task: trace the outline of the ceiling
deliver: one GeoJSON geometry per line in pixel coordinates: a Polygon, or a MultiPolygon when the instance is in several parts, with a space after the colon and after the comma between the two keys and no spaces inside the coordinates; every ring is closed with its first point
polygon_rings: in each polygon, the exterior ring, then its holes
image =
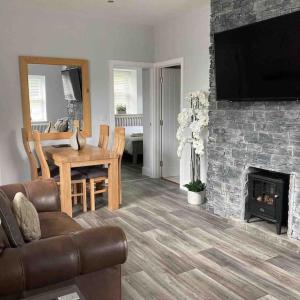
{"type": "MultiPolygon", "coordinates": [[[[141,24],[154,25],[181,14],[209,4],[210,0],[117,0],[113,3],[108,3],[107,0],[26,0],[26,6],[30,3],[43,9],[59,11],[67,11],[73,13],[87,14],[92,17],[96,17],[114,19],[124,22],[138,23],[141,24]]],[[[24,0],[19,0],[24,5],[24,0]]]]}

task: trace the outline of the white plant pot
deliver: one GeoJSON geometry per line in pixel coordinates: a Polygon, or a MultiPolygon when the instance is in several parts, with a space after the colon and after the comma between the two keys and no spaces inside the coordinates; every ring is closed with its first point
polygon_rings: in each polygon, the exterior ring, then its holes
{"type": "Polygon", "coordinates": [[[194,192],[188,191],[188,203],[192,205],[200,205],[204,203],[205,201],[205,191],[199,192],[194,192]]]}

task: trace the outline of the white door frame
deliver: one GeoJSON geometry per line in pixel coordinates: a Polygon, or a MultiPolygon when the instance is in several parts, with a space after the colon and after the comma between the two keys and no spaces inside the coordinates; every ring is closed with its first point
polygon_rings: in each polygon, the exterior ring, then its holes
{"type": "Polygon", "coordinates": [[[160,178],[160,131],[160,69],[165,67],[180,66],[181,68],[181,111],[184,103],[183,98],[184,100],[184,60],[182,57],[174,59],[155,63],[137,62],[133,61],[109,60],[109,118],[110,126],[113,130],[115,126],[114,109],[114,97],[113,74],[113,68],[123,67],[142,68],[150,69],[150,94],[151,108],[150,117],[152,130],[151,133],[152,137],[151,146],[152,144],[151,151],[152,169],[149,175],[154,178],[160,178]]]}
{"type": "MultiPolygon", "coordinates": [[[[160,105],[160,69],[167,67],[177,66],[181,66],[181,94],[180,107],[180,111],[182,111],[184,103],[184,58],[182,57],[174,59],[160,62],[154,64],[155,74],[154,82],[155,84],[154,89],[155,87],[155,96],[153,108],[154,108],[154,114],[153,118],[154,122],[154,139],[156,145],[155,147],[153,159],[154,165],[154,174],[157,179],[161,176],[160,157],[161,142],[160,121],[161,110],[160,105]]],[[[180,163],[180,170],[182,167],[180,163]]],[[[180,171],[180,178],[181,176],[181,169],[180,171]]]]}
{"type": "Polygon", "coordinates": [[[155,107],[155,71],[154,64],[152,63],[138,62],[130,61],[110,60],[109,63],[109,118],[110,126],[113,132],[115,125],[115,115],[114,100],[113,69],[118,67],[139,68],[150,69],[150,100],[151,104],[150,119],[152,131],[151,132],[152,141],[150,141],[151,149],[150,148],[151,154],[151,169],[147,175],[154,178],[156,177],[155,168],[155,160],[154,160],[156,149],[155,144],[156,146],[156,132],[154,131],[155,117],[156,108],[155,107]]]}

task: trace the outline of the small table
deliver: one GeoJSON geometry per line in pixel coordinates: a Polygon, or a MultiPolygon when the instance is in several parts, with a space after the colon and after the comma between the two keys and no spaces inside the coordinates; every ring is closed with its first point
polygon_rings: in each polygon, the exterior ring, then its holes
{"type": "MultiPolygon", "coordinates": [[[[56,148],[52,146],[43,147],[46,157],[54,162],[54,164],[58,166],[60,170],[60,191],[61,211],[66,213],[72,217],[71,181],[71,168],[100,165],[108,165],[108,208],[111,210],[119,209],[120,193],[119,178],[118,155],[114,152],[102,149],[98,147],[90,145],[86,145],[83,150],[77,151],[69,147],[56,148]]],[[[96,208],[92,208],[93,211],[96,208]]]]}
{"type": "Polygon", "coordinates": [[[47,292],[42,293],[38,295],[32,296],[27,298],[23,298],[23,300],[52,300],[65,296],[65,299],[68,300],[73,298],[70,296],[66,296],[72,294],[73,296],[75,292],[79,296],[80,300],[86,300],[86,298],[82,295],[80,291],[76,285],[72,285],[70,286],[54,290],[47,292]]]}

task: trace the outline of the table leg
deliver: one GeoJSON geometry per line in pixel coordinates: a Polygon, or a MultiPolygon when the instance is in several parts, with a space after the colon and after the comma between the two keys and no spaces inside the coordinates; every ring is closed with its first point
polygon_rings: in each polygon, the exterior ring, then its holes
{"type": "Polygon", "coordinates": [[[119,170],[118,163],[118,159],[113,159],[109,165],[108,174],[108,209],[111,210],[115,210],[119,209],[119,195],[120,197],[119,188],[119,173],[118,175],[119,170]]]}
{"type": "Polygon", "coordinates": [[[65,163],[60,166],[60,193],[61,207],[61,211],[67,213],[71,218],[72,216],[72,209],[71,188],[71,170],[70,163],[65,163]]]}

